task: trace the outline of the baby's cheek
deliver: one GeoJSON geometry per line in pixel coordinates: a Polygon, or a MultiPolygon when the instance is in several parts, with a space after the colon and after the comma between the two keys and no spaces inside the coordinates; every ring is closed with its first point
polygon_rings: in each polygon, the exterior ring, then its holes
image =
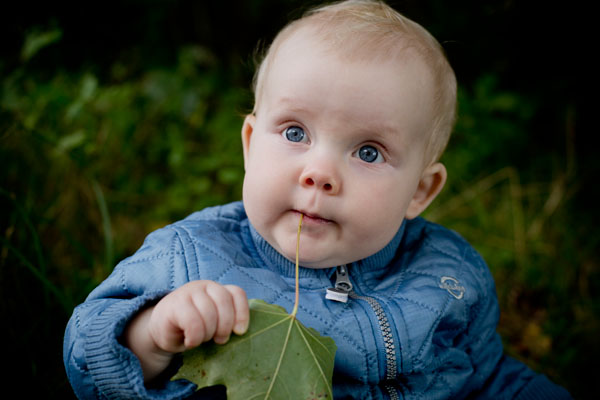
{"type": "Polygon", "coordinates": [[[355,231],[357,235],[356,242],[361,243],[363,247],[369,246],[369,251],[374,253],[384,247],[394,237],[401,225],[403,220],[403,206],[396,203],[391,204],[383,203],[360,207],[359,217],[355,231]]]}

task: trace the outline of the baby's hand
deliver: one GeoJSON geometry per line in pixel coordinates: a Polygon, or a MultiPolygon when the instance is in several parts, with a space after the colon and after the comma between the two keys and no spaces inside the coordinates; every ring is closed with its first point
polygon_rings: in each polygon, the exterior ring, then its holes
{"type": "Polygon", "coordinates": [[[159,348],[170,353],[177,353],[197,346],[202,343],[212,339],[219,344],[227,343],[232,332],[240,335],[246,332],[249,320],[249,307],[245,292],[241,288],[231,285],[222,285],[212,281],[192,281],[170,293],[157,303],[150,317],[148,328],[151,336],[159,348]]]}
{"type": "Polygon", "coordinates": [[[160,374],[170,363],[174,354],[197,346],[212,339],[221,344],[227,342],[232,332],[241,335],[247,331],[249,320],[249,306],[245,292],[241,288],[231,285],[222,285],[212,281],[191,281],[173,291],[158,302],[155,306],[144,310],[132,319],[124,334],[125,343],[139,359],[146,383],[160,374]]]}

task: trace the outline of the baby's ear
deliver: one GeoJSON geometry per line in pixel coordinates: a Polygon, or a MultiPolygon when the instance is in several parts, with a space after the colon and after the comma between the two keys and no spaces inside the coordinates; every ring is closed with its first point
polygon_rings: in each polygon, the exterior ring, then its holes
{"type": "Polygon", "coordinates": [[[424,170],[415,193],[408,207],[406,214],[406,219],[412,219],[416,217],[424,211],[440,192],[446,182],[447,172],[443,164],[439,163],[434,163],[424,170]]]}
{"type": "Polygon", "coordinates": [[[243,124],[241,132],[242,142],[243,147],[244,165],[246,169],[246,167],[248,160],[249,149],[251,136],[253,132],[256,121],[256,117],[253,113],[246,116],[243,124]]]}

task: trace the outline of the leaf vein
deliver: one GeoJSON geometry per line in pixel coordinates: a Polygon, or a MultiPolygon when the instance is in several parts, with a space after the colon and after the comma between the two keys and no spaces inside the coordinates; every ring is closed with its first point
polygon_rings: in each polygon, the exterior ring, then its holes
{"type": "Polygon", "coordinates": [[[272,378],[268,389],[265,398],[266,399],[268,398],[273,387],[275,381],[278,377],[279,371],[282,363],[283,357],[286,351],[289,340],[294,323],[295,319],[290,319],[290,323],[279,359],[274,373],[272,378]]]}
{"type": "Polygon", "coordinates": [[[329,396],[333,399],[332,389],[328,383],[328,380],[322,368],[320,363],[315,354],[313,351],[312,346],[309,344],[307,339],[302,329],[301,330],[299,326],[297,326],[299,332],[306,345],[307,349],[308,349],[316,364],[322,378],[326,385],[328,392],[329,396]]]}
{"type": "Polygon", "coordinates": [[[326,351],[331,355],[333,353],[329,350],[331,349],[325,345],[319,338],[308,329],[305,327],[300,325],[299,324],[298,329],[300,329],[308,335],[318,344],[326,351]]]}

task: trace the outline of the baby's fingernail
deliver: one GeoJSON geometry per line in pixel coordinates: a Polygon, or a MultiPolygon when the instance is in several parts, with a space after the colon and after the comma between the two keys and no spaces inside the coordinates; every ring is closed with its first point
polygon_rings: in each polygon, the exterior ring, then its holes
{"type": "Polygon", "coordinates": [[[248,327],[248,321],[239,321],[234,327],[234,332],[239,335],[241,335],[245,333],[247,331],[248,327]]]}
{"type": "Polygon", "coordinates": [[[223,344],[227,343],[230,337],[229,335],[225,336],[219,337],[214,337],[214,342],[218,344],[223,344]]]}

